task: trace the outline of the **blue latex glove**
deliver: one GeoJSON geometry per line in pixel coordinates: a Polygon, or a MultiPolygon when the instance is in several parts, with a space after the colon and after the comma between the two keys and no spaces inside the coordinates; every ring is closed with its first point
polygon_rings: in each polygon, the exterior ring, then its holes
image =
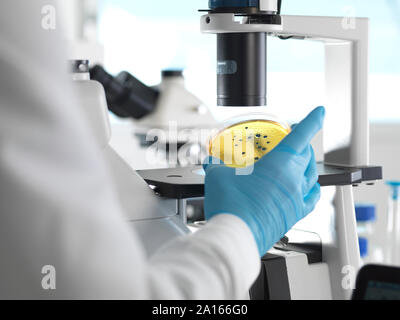
{"type": "Polygon", "coordinates": [[[261,257],[277,242],[300,220],[313,210],[320,197],[320,186],[317,182],[318,176],[314,154],[310,141],[322,127],[325,114],[324,107],[318,107],[305,118],[302,122],[295,126],[293,130],[277,147],[254,164],[254,171],[249,175],[237,175],[236,168],[230,168],[222,164],[214,164],[219,160],[210,157],[204,166],[206,175],[205,180],[205,215],[207,220],[218,214],[232,214],[242,219],[250,228],[255,238],[261,257]]]}

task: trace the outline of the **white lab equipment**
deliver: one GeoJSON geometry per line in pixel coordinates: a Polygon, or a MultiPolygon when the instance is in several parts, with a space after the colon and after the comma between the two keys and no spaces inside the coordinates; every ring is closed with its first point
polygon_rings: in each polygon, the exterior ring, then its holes
{"type": "Polygon", "coordinates": [[[126,71],[121,72],[115,77],[108,73],[103,67],[97,65],[90,68],[91,78],[101,83],[104,87],[109,109],[119,117],[132,119],[132,128],[130,135],[137,138],[142,149],[146,149],[146,155],[149,167],[156,168],[166,166],[185,166],[189,164],[199,164],[207,155],[206,144],[207,132],[212,130],[217,126],[217,122],[206,105],[186,88],[183,70],[171,69],[162,71],[162,80],[159,86],[149,87],[126,71]]]}
{"type": "Polygon", "coordinates": [[[160,93],[154,111],[142,119],[134,121],[134,127],[135,135],[147,146],[151,143],[153,138],[157,140],[153,146],[159,149],[166,149],[166,155],[170,160],[177,159],[174,161],[168,161],[169,166],[184,166],[196,164],[200,164],[207,155],[207,141],[208,133],[217,127],[217,122],[207,106],[197,97],[186,88],[184,75],[182,70],[164,70],[162,73],[162,80],[158,88],[160,93]]]}
{"type": "Polygon", "coordinates": [[[375,228],[374,227],[376,219],[376,209],[375,205],[369,204],[357,204],[355,208],[357,225],[357,232],[359,237],[360,251],[360,255],[362,259],[363,264],[374,263],[384,263],[383,250],[375,243],[376,239],[376,236],[374,232],[375,228]]]}
{"type": "Polygon", "coordinates": [[[390,193],[388,201],[387,228],[387,262],[392,265],[400,266],[400,196],[400,181],[388,181],[387,184],[390,188],[390,193]]]}

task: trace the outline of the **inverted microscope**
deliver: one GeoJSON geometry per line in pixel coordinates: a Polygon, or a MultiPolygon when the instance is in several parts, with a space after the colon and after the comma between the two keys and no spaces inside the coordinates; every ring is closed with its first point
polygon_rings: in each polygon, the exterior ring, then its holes
{"type": "MultiPolygon", "coordinates": [[[[327,201],[327,206],[320,206],[299,225],[294,228],[262,258],[262,269],[248,296],[253,299],[350,299],[360,262],[353,194],[353,186],[363,184],[371,184],[382,178],[382,168],[369,164],[368,75],[368,42],[369,25],[368,18],[355,18],[350,28],[340,17],[291,16],[281,15],[281,0],[211,0],[209,7],[201,18],[202,33],[217,34],[217,64],[218,92],[217,103],[222,108],[231,106],[244,108],[266,106],[267,37],[277,37],[284,40],[295,39],[319,41],[325,45],[326,117],[323,133],[324,160],[318,164],[319,182],[322,187],[322,203],[327,201]]],[[[204,173],[201,166],[192,166],[135,171],[109,145],[111,132],[107,112],[108,108],[104,88],[96,81],[90,80],[88,62],[78,61],[73,66],[76,90],[85,108],[87,117],[110,166],[120,200],[127,214],[126,219],[129,224],[140,236],[149,256],[169,240],[190,232],[186,219],[186,201],[204,197],[204,173]]]]}
{"type": "MultiPolygon", "coordinates": [[[[267,37],[277,37],[283,40],[296,39],[322,42],[325,48],[326,119],[323,132],[323,161],[318,163],[319,182],[322,187],[322,197],[327,196],[327,202],[332,201],[332,213],[324,207],[317,208],[301,225],[297,226],[262,258],[262,270],[250,293],[251,299],[350,299],[356,275],[360,267],[360,259],[353,194],[353,187],[362,184],[372,185],[374,181],[382,179],[382,168],[369,163],[368,77],[369,71],[369,21],[365,18],[355,18],[350,26],[343,17],[294,16],[281,15],[281,0],[211,0],[205,14],[201,18],[201,32],[217,35],[217,104],[221,107],[255,107],[267,105],[267,37]],[[318,215],[318,223],[312,223],[318,215]]],[[[188,199],[201,198],[204,194],[204,174],[201,167],[187,167],[142,171],[138,172],[160,198],[176,199],[178,211],[185,221],[185,204],[188,199]]]]}

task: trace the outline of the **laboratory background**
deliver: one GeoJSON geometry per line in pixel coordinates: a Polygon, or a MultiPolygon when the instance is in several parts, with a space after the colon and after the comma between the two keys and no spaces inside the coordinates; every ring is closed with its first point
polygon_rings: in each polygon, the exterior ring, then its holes
{"type": "MultiPolygon", "coordinates": [[[[297,224],[261,260],[261,271],[247,298],[256,299],[352,299],[355,277],[345,266],[359,268],[373,264],[377,269],[369,269],[356,280],[366,291],[359,294],[365,298],[400,299],[400,273],[391,269],[387,272],[378,266],[400,267],[400,0],[333,0],[229,1],[225,3],[249,3],[275,7],[277,2],[282,7],[267,19],[243,8],[226,6],[224,1],[190,0],[69,0],[62,2],[61,16],[68,42],[68,55],[75,81],[95,80],[103,86],[97,87],[82,83],[79,97],[92,107],[91,122],[104,147],[105,158],[110,162],[122,205],[137,233],[143,239],[146,253],[151,255],[165,243],[178,235],[198,232],[207,225],[204,213],[204,171],[201,163],[210,155],[240,154],[242,161],[258,161],[314,109],[319,106],[327,108],[324,128],[311,140],[318,166],[321,200],[311,214],[297,224]],[[244,142],[235,136],[236,132],[244,132],[253,128],[256,144],[250,156],[237,150],[244,142]],[[238,83],[246,83],[244,91],[259,90],[260,96],[255,103],[245,94],[236,102],[238,83]],[[248,68],[241,75],[250,81],[233,78],[242,63],[248,68]],[[103,106],[103,100],[93,100],[95,95],[105,95],[107,104],[103,106]],[[233,138],[232,151],[227,147],[225,137],[233,138]],[[379,279],[383,273],[394,276],[385,280],[379,279]],[[253,54],[252,63],[242,57],[253,54]],[[282,23],[274,18],[282,14],[282,23]],[[267,123],[275,127],[262,127],[267,123]],[[347,273],[351,279],[345,283],[347,273]]],[[[246,169],[239,163],[232,163],[231,168],[246,169]]]]}

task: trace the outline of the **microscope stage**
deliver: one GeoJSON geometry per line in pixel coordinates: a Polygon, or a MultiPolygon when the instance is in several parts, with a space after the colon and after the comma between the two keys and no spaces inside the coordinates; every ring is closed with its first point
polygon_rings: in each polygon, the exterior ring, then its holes
{"type": "MultiPolygon", "coordinates": [[[[204,172],[201,166],[193,166],[189,167],[183,167],[163,169],[143,170],[139,170],[138,173],[153,189],[157,193],[164,198],[178,199],[199,198],[204,196],[204,172]]],[[[355,185],[364,182],[372,182],[382,179],[382,168],[377,166],[355,168],[353,167],[344,167],[328,165],[323,163],[318,163],[319,182],[322,187],[326,186],[355,185]]]]}

